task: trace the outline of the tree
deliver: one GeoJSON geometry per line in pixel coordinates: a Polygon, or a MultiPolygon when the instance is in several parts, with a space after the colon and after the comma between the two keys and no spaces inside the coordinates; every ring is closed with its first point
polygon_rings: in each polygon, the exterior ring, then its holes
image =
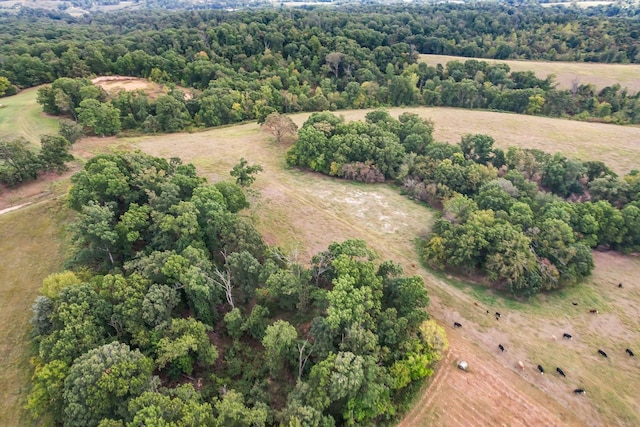
{"type": "Polygon", "coordinates": [[[0,76],[0,97],[4,96],[7,90],[11,85],[9,79],[3,76],[0,76]]]}
{"type": "Polygon", "coordinates": [[[248,408],[244,403],[244,399],[243,395],[231,389],[225,393],[221,400],[217,401],[213,404],[218,415],[215,424],[216,427],[263,427],[267,424],[268,410],[263,406],[257,406],[253,408],[248,408]]]}
{"type": "Polygon", "coordinates": [[[241,158],[239,163],[235,165],[230,173],[230,175],[236,178],[236,184],[242,187],[248,187],[255,182],[256,177],[254,175],[259,172],[262,172],[263,170],[262,166],[257,164],[255,165],[248,166],[248,162],[245,158],[241,158]]]}
{"type": "Polygon", "coordinates": [[[175,132],[183,129],[190,123],[191,118],[186,108],[184,101],[179,100],[175,97],[170,95],[165,95],[158,98],[155,103],[156,114],[156,118],[161,130],[165,132],[175,132]]]}
{"type": "Polygon", "coordinates": [[[64,381],[68,374],[69,366],[65,363],[59,360],[54,360],[48,364],[36,366],[32,381],[33,381],[33,386],[29,395],[26,407],[31,413],[34,418],[38,418],[48,413],[52,414],[55,419],[59,420],[63,418],[64,404],[63,396],[64,388],[64,381]]]}
{"type": "Polygon", "coordinates": [[[116,134],[121,130],[120,111],[110,103],[103,103],[95,99],[86,99],[79,103],[78,112],[78,120],[80,124],[90,129],[93,134],[103,136],[116,134]]]}
{"type": "Polygon", "coordinates": [[[59,134],[72,144],[76,142],[85,135],[84,134],[82,126],[71,120],[67,120],[63,119],[59,121],[59,134]]]}
{"type": "Polygon", "coordinates": [[[173,371],[169,373],[174,375],[180,372],[190,375],[196,363],[205,366],[211,365],[217,358],[218,354],[217,350],[210,342],[207,333],[208,329],[206,325],[192,318],[186,319],[176,319],[174,318],[164,333],[165,336],[158,341],[157,346],[157,355],[156,362],[159,369],[164,369],[168,364],[173,371]]]}
{"type": "Polygon", "coordinates": [[[544,167],[544,172],[542,178],[542,184],[554,193],[566,198],[572,193],[580,194],[584,191],[580,182],[587,170],[582,163],[569,159],[557,152],[544,167]]]}
{"type": "Polygon", "coordinates": [[[125,344],[114,342],[91,350],[74,361],[64,382],[64,391],[63,396],[64,402],[65,426],[96,426],[104,418],[128,419],[130,414],[128,409],[129,401],[141,395],[149,387],[153,365],[151,360],[147,358],[137,350],[132,350],[125,344]]]}
{"type": "Polygon", "coordinates": [[[11,186],[36,179],[39,173],[41,166],[40,160],[33,151],[29,150],[29,143],[23,138],[19,138],[9,141],[0,141],[0,182],[11,186]]]}
{"type": "Polygon", "coordinates": [[[262,125],[262,129],[272,134],[276,139],[276,143],[281,143],[286,138],[294,137],[298,129],[297,125],[293,121],[290,117],[282,115],[276,112],[273,112],[266,117],[266,119],[262,125]]]}
{"type": "Polygon", "coordinates": [[[148,324],[153,327],[158,327],[167,326],[170,322],[172,311],[180,302],[180,298],[178,292],[169,286],[157,284],[152,284],[144,298],[142,305],[142,319],[148,324]]]}
{"type": "Polygon", "coordinates": [[[328,54],[327,54],[325,58],[326,61],[330,66],[333,72],[336,79],[338,78],[340,64],[345,56],[343,53],[336,52],[332,52],[328,54]]]}
{"type": "Polygon", "coordinates": [[[65,138],[61,136],[43,135],[41,138],[41,150],[39,156],[40,161],[44,170],[60,173],[68,169],[65,163],[74,160],[74,157],[69,152],[71,144],[65,138]]]}
{"type": "Polygon", "coordinates": [[[486,164],[492,159],[494,140],[491,136],[479,134],[467,135],[462,136],[460,145],[463,153],[464,153],[466,158],[472,160],[477,163],[486,164]]]}
{"type": "Polygon", "coordinates": [[[57,359],[70,366],[78,356],[105,343],[108,336],[107,329],[113,312],[110,304],[102,299],[91,284],[81,284],[74,286],[69,286],[61,291],[58,298],[54,300],[54,310],[49,318],[53,329],[50,334],[38,336],[38,354],[43,363],[47,363],[57,359]]]}
{"type": "Polygon", "coordinates": [[[283,368],[283,364],[289,360],[293,354],[297,333],[296,329],[289,323],[283,320],[279,320],[267,327],[262,343],[266,351],[265,358],[271,372],[273,377],[283,368]]]}
{"type": "Polygon", "coordinates": [[[93,261],[97,261],[108,260],[111,267],[114,267],[119,259],[118,246],[118,236],[115,230],[115,214],[112,205],[101,205],[91,200],[87,205],[82,208],[74,227],[74,233],[75,241],[78,246],[78,252],[80,257],[89,257],[93,261]]]}
{"type": "Polygon", "coordinates": [[[68,287],[78,285],[82,282],[73,271],[64,271],[60,273],[52,273],[43,280],[43,284],[40,292],[49,299],[57,299],[61,291],[68,287]]]}
{"type": "Polygon", "coordinates": [[[47,335],[52,331],[53,327],[51,319],[54,309],[53,303],[51,299],[43,295],[39,295],[32,306],[33,316],[30,321],[33,327],[33,332],[35,336],[43,335],[47,335]]]}
{"type": "Polygon", "coordinates": [[[131,400],[129,404],[129,411],[132,416],[132,421],[127,423],[127,427],[149,427],[153,426],[172,427],[213,426],[215,421],[212,413],[213,409],[209,403],[203,402],[200,394],[189,384],[184,384],[172,389],[163,389],[159,392],[148,391],[131,400]]]}

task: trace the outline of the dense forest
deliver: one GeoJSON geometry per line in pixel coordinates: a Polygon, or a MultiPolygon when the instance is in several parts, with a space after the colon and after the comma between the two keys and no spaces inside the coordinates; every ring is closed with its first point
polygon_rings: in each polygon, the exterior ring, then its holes
{"type": "Polygon", "coordinates": [[[114,74],[140,77],[197,90],[188,101],[178,95],[155,102],[170,104],[178,117],[170,127],[157,124],[156,103],[143,99],[117,101],[123,129],[173,131],[193,126],[210,126],[262,118],[274,111],[284,113],[384,106],[425,105],[479,108],[624,123],[640,123],[640,97],[618,86],[598,89],[584,83],[569,90],[555,89],[552,78],[539,79],[529,72],[511,72],[505,64],[492,65],[474,60],[432,67],[417,62],[419,52],[505,59],[509,58],[632,63],[640,61],[638,36],[640,25],[631,8],[613,16],[591,16],[597,12],[488,3],[474,6],[452,5],[353,8],[301,10],[138,12],[92,15],[81,19],[26,10],[15,16],[0,17],[0,24],[6,29],[0,36],[0,76],[10,82],[6,94],[15,93],[17,89],[52,82],[61,77],[74,78],[114,74]]]}
{"type": "Polygon", "coordinates": [[[363,241],[353,240],[332,244],[306,267],[275,247],[268,247],[250,222],[238,213],[249,205],[242,189],[251,183],[260,168],[242,161],[232,171],[237,183],[221,181],[211,186],[196,175],[194,166],[135,153],[96,155],[72,179],[68,205],[79,213],[72,229],[74,248],[68,271],[48,276],[33,307],[34,338],[37,349],[34,383],[28,405],[35,415],[50,413],[56,422],[66,426],[140,426],[144,425],[203,426],[316,426],[385,424],[403,410],[447,344],[444,332],[427,316],[428,295],[421,277],[404,277],[400,266],[390,261],[378,261],[363,241]]]}
{"type": "Polygon", "coordinates": [[[487,135],[465,135],[457,146],[433,141],[433,124],[411,113],[402,113],[397,121],[382,109],[367,114],[366,121],[345,123],[343,119],[329,112],[312,114],[299,131],[297,141],[288,154],[287,163],[331,175],[366,182],[382,182],[388,179],[396,181],[408,195],[442,208],[442,218],[437,220],[423,250],[424,259],[436,267],[445,267],[466,273],[480,271],[498,286],[518,295],[528,295],[577,283],[590,274],[594,266],[591,249],[600,246],[629,252],[640,250],[640,173],[634,171],[620,178],[600,161],[579,162],[559,154],[549,154],[539,150],[510,147],[507,152],[494,146],[494,139],[487,135]]]}

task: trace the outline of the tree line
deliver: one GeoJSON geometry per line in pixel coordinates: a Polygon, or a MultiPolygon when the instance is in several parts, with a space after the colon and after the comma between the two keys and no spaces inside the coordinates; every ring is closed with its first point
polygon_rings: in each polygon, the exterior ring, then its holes
{"type": "Polygon", "coordinates": [[[486,135],[465,135],[457,145],[433,141],[433,124],[411,113],[404,113],[396,120],[382,109],[367,114],[365,122],[345,122],[342,118],[328,112],[312,114],[299,131],[297,141],[287,153],[287,163],[342,178],[370,182],[393,180],[410,196],[442,208],[442,218],[438,219],[422,251],[424,259],[436,267],[465,272],[484,272],[489,280],[517,295],[528,295],[577,283],[589,275],[593,267],[591,248],[602,247],[628,252],[640,250],[640,172],[635,170],[620,178],[603,163],[594,161],[580,162],[557,153],[553,155],[534,149],[511,147],[506,151],[494,146],[494,139],[486,135]]]}
{"type": "Polygon", "coordinates": [[[28,407],[36,417],[47,414],[64,426],[108,426],[173,425],[178,426],[365,425],[390,423],[406,407],[446,345],[445,333],[430,320],[426,310],[429,300],[422,278],[404,276],[399,264],[378,260],[362,240],[350,240],[332,244],[306,265],[277,248],[267,246],[250,221],[240,212],[249,205],[243,189],[250,184],[261,167],[242,161],[231,171],[237,183],[222,181],[210,185],[196,175],[194,166],[137,153],[98,154],[73,177],[67,202],[78,214],[72,229],[73,252],[66,271],[48,276],[33,306],[34,374],[28,407]]]}
{"type": "MultiPolygon", "coordinates": [[[[523,113],[598,119],[622,123],[638,123],[639,97],[617,86],[597,90],[586,84],[567,90],[555,90],[552,79],[536,79],[532,73],[511,72],[507,66],[467,60],[433,68],[416,62],[420,52],[497,58],[557,59],[574,61],[637,62],[637,20],[624,16],[598,17],[609,24],[594,26],[590,13],[568,8],[550,10],[527,6],[489,5],[457,5],[413,6],[402,11],[393,7],[352,8],[332,10],[201,11],[177,12],[141,11],[116,15],[100,14],[82,18],[64,16],[54,19],[19,15],[0,17],[5,32],[0,37],[0,76],[8,80],[12,88],[50,83],[61,77],[80,78],[95,75],[122,74],[202,90],[199,99],[210,98],[199,116],[199,105],[184,104],[192,124],[208,126],[264,117],[271,112],[321,111],[329,109],[377,107],[387,105],[439,105],[469,108],[486,108],[523,113]],[[552,58],[546,55],[559,49],[566,55],[552,58]],[[614,58],[604,55],[614,49],[614,58]],[[537,46],[536,37],[545,40],[537,46]]],[[[141,128],[144,117],[135,122],[141,128]]]]}

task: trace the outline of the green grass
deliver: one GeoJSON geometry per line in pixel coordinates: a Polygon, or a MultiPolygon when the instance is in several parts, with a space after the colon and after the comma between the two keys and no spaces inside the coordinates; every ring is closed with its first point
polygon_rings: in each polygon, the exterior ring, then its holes
{"type": "Polygon", "coordinates": [[[22,407],[26,402],[32,368],[30,364],[31,347],[29,342],[31,306],[41,286],[42,280],[48,275],[61,269],[64,256],[63,227],[70,214],[61,201],[48,201],[0,216],[0,232],[2,236],[0,240],[0,275],[2,279],[0,283],[0,385],[0,426],[24,426],[34,424],[22,407]]]}
{"type": "Polygon", "coordinates": [[[57,134],[58,130],[58,120],[43,113],[42,108],[36,101],[37,88],[32,88],[23,91],[15,96],[0,98],[0,104],[7,105],[0,109],[0,140],[22,137],[33,143],[38,143],[42,134],[57,134]]]}

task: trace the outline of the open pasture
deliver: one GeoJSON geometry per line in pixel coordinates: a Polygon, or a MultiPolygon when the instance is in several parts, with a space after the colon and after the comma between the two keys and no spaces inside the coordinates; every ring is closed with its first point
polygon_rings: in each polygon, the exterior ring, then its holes
{"type": "Polygon", "coordinates": [[[31,307],[42,284],[42,280],[51,273],[61,271],[64,258],[64,225],[70,213],[64,206],[63,200],[51,200],[0,215],[0,276],[3,280],[0,284],[0,385],[0,426],[25,426],[34,424],[23,407],[26,403],[32,369],[29,362],[31,346],[29,340],[30,329],[31,307]]]}
{"type": "MultiPolygon", "coordinates": [[[[287,146],[278,145],[254,123],[199,132],[131,138],[88,138],[77,143],[73,150],[90,153],[107,149],[138,149],[163,157],[179,156],[186,162],[193,162],[208,180],[231,179],[229,172],[241,157],[265,167],[254,185],[251,209],[247,211],[270,244],[277,244],[303,262],[332,242],[352,238],[364,238],[382,259],[391,259],[402,265],[407,273],[422,275],[430,292],[432,315],[446,327],[451,347],[425,394],[420,397],[402,425],[518,425],[640,425],[640,405],[635,397],[640,394],[640,363],[623,352],[628,347],[640,355],[640,259],[611,253],[595,253],[596,269],[590,282],[549,295],[540,295],[528,301],[515,301],[478,284],[422,269],[415,247],[415,236],[423,236],[429,231],[435,212],[405,197],[394,186],[358,184],[285,167],[284,156],[287,146]],[[458,370],[454,365],[460,358],[471,362],[468,374],[458,370]],[[568,374],[566,379],[555,374],[555,368],[560,367],[568,374]],[[574,395],[573,389],[580,387],[588,391],[586,395],[574,395]],[[607,360],[596,354],[599,347],[609,353],[607,360]],[[573,334],[574,340],[562,340],[564,331],[573,334]],[[546,367],[546,375],[538,374],[537,363],[546,367]],[[452,329],[453,321],[462,323],[463,328],[452,329]],[[520,371],[516,362],[523,361],[526,370],[520,371]],[[495,311],[503,313],[499,321],[492,316],[495,311]],[[598,309],[599,315],[590,314],[589,309],[598,309]],[[505,353],[498,351],[498,343],[505,347],[505,353]]],[[[3,326],[0,348],[11,353],[4,359],[11,384],[2,402],[9,421],[24,420],[20,407],[26,394],[28,377],[28,345],[26,341],[30,306],[43,276],[60,268],[60,229],[46,203],[0,216],[0,226],[5,244],[18,258],[6,265],[3,277],[16,277],[2,285],[1,311],[23,314],[3,326]],[[16,221],[24,219],[24,224],[49,224],[47,230],[19,227],[16,221]],[[40,242],[40,255],[26,255],[26,248],[40,242]],[[33,266],[33,259],[47,260],[33,266]]],[[[618,133],[640,129],[595,124],[603,133],[601,139],[585,137],[596,132],[580,129],[593,124],[508,114],[448,109],[415,108],[409,110],[391,109],[392,115],[411,110],[436,122],[436,139],[456,142],[462,133],[481,132],[493,135],[501,146],[514,145],[530,146],[537,132],[545,132],[537,148],[565,152],[569,142],[585,136],[582,149],[621,172],[638,162],[637,145],[629,165],[605,150],[618,133]],[[562,132],[543,128],[558,121],[562,132]]],[[[341,111],[347,120],[361,119],[367,111],[341,111]]],[[[300,125],[309,114],[292,116],[300,125]]]]}
{"type": "Polygon", "coordinates": [[[611,86],[617,83],[628,89],[631,94],[640,91],[640,64],[616,64],[542,61],[512,60],[501,60],[481,58],[472,58],[442,55],[422,54],[419,61],[425,62],[432,67],[438,64],[445,66],[447,62],[456,60],[463,62],[470,59],[474,59],[491,63],[506,63],[512,71],[534,71],[538,78],[544,79],[551,74],[555,75],[554,80],[560,89],[570,89],[575,81],[579,84],[592,84],[599,90],[607,86],[611,86]]]}
{"type": "MultiPolygon", "coordinates": [[[[415,407],[429,408],[407,425],[456,425],[456,420],[478,419],[478,426],[485,422],[561,425],[639,424],[640,408],[634,397],[640,392],[639,362],[623,353],[626,346],[640,349],[639,314],[634,303],[640,301],[640,287],[631,279],[640,275],[640,260],[608,253],[596,253],[597,269],[590,283],[549,295],[542,295],[527,301],[515,301],[488,289],[481,284],[472,285],[420,268],[413,239],[428,232],[433,216],[433,211],[400,195],[395,188],[385,185],[365,185],[286,168],[283,160],[286,147],[276,145],[252,123],[199,133],[150,137],[131,140],[132,146],[155,155],[168,156],[180,155],[185,161],[194,162],[200,171],[212,180],[229,179],[228,172],[240,157],[265,166],[255,185],[260,194],[255,196],[250,213],[270,244],[278,244],[304,261],[336,239],[363,238],[383,258],[390,258],[402,265],[409,274],[421,274],[431,294],[431,313],[446,326],[461,321],[463,328],[448,330],[454,356],[442,362],[442,371],[450,371],[444,385],[434,387],[433,397],[428,394],[415,407]],[[459,374],[453,360],[459,357],[470,359],[476,365],[466,377],[459,374]],[[606,349],[611,356],[605,360],[596,353],[598,348],[606,349]],[[587,396],[576,395],[571,391],[580,387],[588,389],[587,396]],[[567,379],[555,374],[555,367],[562,367],[567,373],[567,379]],[[562,341],[564,331],[571,331],[576,339],[562,341]],[[617,279],[630,283],[621,292],[617,287],[617,279]],[[547,375],[539,375],[536,364],[546,366],[547,375]],[[493,311],[500,311],[504,316],[499,322],[494,319],[493,311]],[[516,367],[519,359],[526,365],[523,372],[516,367]],[[599,308],[600,315],[589,314],[590,308],[599,308]],[[504,353],[498,351],[499,342],[507,348],[504,353]],[[461,405],[451,403],[452,392],[461,405]],[[615,260],[615,271],[610,267],[615,260]]],[[[547,146],[565,152],[563,142],[575,136],[566,130],[555,142],[548,135],[547,146]]],[[[441,110],[464,124],[475,122],[464,110],[441,110]]],[[[437,117],[433,119],[444,134],[466,133],[462,125],[451,131],[437,117]]],[[[362,118],[367,111],[341,112],[348,119],[362,118]]],[[[595,153],[603,149],[605,141],[586,147],[595,153]]],[[[427,117],[433,117],[433,109],[414,109],[427,117]]],[[[515,133],[509,144],[524,144],[515,133]]],[[[305,114],[293,117],[299,123],[304,122],[305,114]]],[[[534,131],[540,127],[529,125],[534,131]]]]}

